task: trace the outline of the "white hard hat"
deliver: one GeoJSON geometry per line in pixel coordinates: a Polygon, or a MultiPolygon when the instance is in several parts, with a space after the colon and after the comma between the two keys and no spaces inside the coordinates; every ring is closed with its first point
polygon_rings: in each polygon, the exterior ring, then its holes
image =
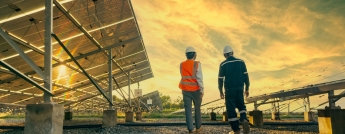
{"type": "Polygon", "coordinates": [[[223,54],[229,53],[234,51],[233,50],[230,46],[225,46],[223,52],[223,54]]]}
{"type": "Polygon", "coordinates": [[[190,46],[188,48],[187,46],[185,53],[192,52],[196,52],[194,48],[190,46]]]}

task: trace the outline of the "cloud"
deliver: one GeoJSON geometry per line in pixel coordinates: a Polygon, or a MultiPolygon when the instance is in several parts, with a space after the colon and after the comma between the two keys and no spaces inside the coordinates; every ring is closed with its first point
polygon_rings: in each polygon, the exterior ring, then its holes
{"type": "Polygon", "coordinates": [[[185,58],[184,51],[187,46],[194,46],[198,53],[197,60],[201,61],[203,69],[206,92],[204,102],[216,99],[218,95],[217,80],[219,65],[224,59],[222,55],[222,50],[225,45],[229,45],[233,47],[236,57],[243,59],[247,65],[252,83],[252,90],[269,86],[272,88],[264,92],[273,92],[278,90],[306,85],[314,81],[328,81],[343,77],[345,75],[340,75],[328,78],[326,77],[341,71],[340,61],[345,58],[345,16],[343,12],[345,5],[343,1],[314,2],[302,1],[227,1],[223,0],[215,1],[208,0],[200,1],[192,1],[175,0],[161,1],[157,0],[151,1],[132,0],[135,11],[155,77],[142,83],[143,87],[149,90],[158,90],[175,98],[182,93],[177,87],[180,77],[178,66],[185,58]],[[284,86],[277,84],[284,80],[284,86]],[[322,72],[327,65],[326,72],[322,72]],[[295,78],[301,81],[296,82],[295,78]],[[272,82],[276,83],[273,87],[272,82]]]}

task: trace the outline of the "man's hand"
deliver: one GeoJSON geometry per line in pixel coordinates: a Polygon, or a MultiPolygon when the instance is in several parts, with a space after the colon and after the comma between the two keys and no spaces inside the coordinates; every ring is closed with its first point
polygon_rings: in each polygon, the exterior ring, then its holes
{"type": "Polygon", "coordinates": [[[246,99],[249,95],[249,91],[245,91],[245,93],[244,93],[246,97],[246,99]]]}
{"type": "Polygon", "coordinates": [[[220,98],[223,99],[224,99],[224,94],[220,94],[220,98]]]}
{"type": "Polygon", "coordinates": [[[203,92],[200,92],[200,97],[203,98],[204,94],[203,92]]]}

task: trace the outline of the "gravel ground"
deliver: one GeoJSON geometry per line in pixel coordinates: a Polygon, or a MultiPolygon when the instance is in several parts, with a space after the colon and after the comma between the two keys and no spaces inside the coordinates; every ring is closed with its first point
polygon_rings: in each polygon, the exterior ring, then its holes
{"type": "MultiPolygon", "coordinates": [[[[98,134],[126,133],[133,134],[141,133],[142,134],[151,134],[172,133],[176,133],[178,134],[183,133],[187,133],[187,129],[186,126],[143,126],[138,127],[130,126],[118,126],[111,128],[103,128],[105,129],[97,128],[71,129],[63,130],[63,134],[89,134],[93,133],[98,134]]],[[[251,134],[278,134],[282,133],[287,134],[318,134],[318,125],[310,125],[308,126],[265,126],[262,128],[252,128],[251,134]]],[[[231,129],[229,125],[215,125],[217,126],[203,125],[204,133],[209,134],[227,134],[231,129]]],[[[64,125],[72,125],[93,124],[102,124],[102,118],[77,118],[70,121],[64,121],[64,125]]],[[[24,119],[0,119],[0,125],[24,125],[24,119]]],[[[184,122],[184,119],[179,118],[177,119],[145,119],[141,122],[184,122]]],[[[0,133],[11,134],[21,134],[24,132],[21,130],[0,130],[0,133]]],[[[302,119],[290,119],[288,120],[275,121],[273,120],[263,120],[266,122],[302,122],[302,119]]],[[[117,122],[124,122],[124,119],[119,118],[117,122]]],[[[210,122],[206,120],[208,119],[204,119],[205,122],[210,122]]]]}
{"type": "Polygon", "coordinates": [[[17,119],[7,118],[5,119],[0,119],[0,126],[24,126],[25,119],[23,118],[17,119]]]}
{"type": "MultiPolygon", "coordinates": [[[[63,134],[110,134],[116,133],[121,134],[127,133],[125,134],[161,134],[165,133],[180,134],[188,133],[186,127],[184,126],[164,126],[146,127],[148,126],[142,127],[132,127],[120,126],[116,126],[116,127],[100,129],[101,128],[93,128],[77,129],[73,129],[65,130],[64,129],[63,134]]],[[[281,127],[275,126],[265,126],[262,128],[252,128],[251,134],[282,134],[280,133],[289,134],[317,134],[317,125],[312,125],[314,126],[283,126],[285,127],[279,126],[281,127]]],[[[227,125],[223,125],[213,126],[205,125],[203,126],[204,130],[204,134],[227,134],[232,129],[227,125]]],[[[10,130],[2,133],[11,134],[22,134],[23,132],[24,131],[16,130],[10,130]]]]}

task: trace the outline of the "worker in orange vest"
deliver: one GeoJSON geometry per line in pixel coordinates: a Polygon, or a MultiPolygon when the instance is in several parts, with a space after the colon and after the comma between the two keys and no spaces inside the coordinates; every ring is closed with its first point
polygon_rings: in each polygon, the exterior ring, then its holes
{"type": "Polygon", "coordinates": [[[201,63],[199,61],[195,61],[197,54],[194,48],[192,47],[187,47],[185,52],[186,54],[187,60],[183,62],[180,64],[180,68],[181,80],[179,84],[179,88],[182,90],[184,106],[185,109],[186,123],[189,133],[193,133],[194,128],[193,124],[192,115],[192,101],[194,104],[194,108],[196,133],[200,134],[202,133],[201,120],[201,112],[200,108],[201,106],[202,98],[204,94],[203,79],[201,67],[201,63]]]}

